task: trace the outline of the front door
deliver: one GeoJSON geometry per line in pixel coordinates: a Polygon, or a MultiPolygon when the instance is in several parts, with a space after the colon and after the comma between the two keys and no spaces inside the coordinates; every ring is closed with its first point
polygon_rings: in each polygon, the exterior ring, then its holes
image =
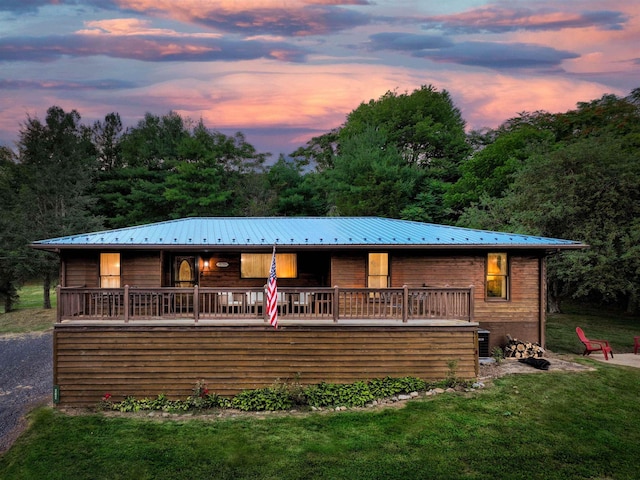
{"type": "Polygon", "coordinates": [[[193,256],[180,256],[176,257],[174,271],[174,287],[193,287],[196,283],[196,258],[193,256]]]}

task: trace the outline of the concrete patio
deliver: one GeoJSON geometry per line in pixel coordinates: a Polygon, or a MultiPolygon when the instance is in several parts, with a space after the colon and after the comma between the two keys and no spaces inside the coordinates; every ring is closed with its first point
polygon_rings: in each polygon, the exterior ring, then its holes
{"type": "Polygon", "coordinates": [[[606,361],[601,353],[593,353],[586,357],[595,360],[610,364],[626,366],[640,368],[640,355],[636,355],[632,353],[614,353],[614,358],[610,358],[606,361]]]}

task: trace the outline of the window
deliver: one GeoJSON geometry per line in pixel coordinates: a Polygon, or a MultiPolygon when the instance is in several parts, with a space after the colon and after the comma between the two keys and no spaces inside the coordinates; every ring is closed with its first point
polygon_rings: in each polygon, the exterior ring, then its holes
{"type": "Polygon", "coordinates": [[[489,299],[497,299],[508,300],[508,270],[507,253],[489,253],[487,257],[486,293],[486,297],[489,299]]]}
{"type": "Polygon", "coordinates": [[[120,288],[120,253],[100,253],[100,288],[120,288]]]}
{"type": "Polygon", "coordinates": [[[367,288],[387,288],[389,285],[389,276],[388,253],[369,253],[368,260],[368,267],[367,288]]]}
{"type": "MultiPolygon", "coordinates": [[[[268,278],[270,272],[272,257],[271,253],[265,254],[243,253],[241,256],[241,278],[268,278]]],[[[284,253],[282,254],[276,254],[276,273],[278,278],[297,278],[297,255],[294,253],[284,253]]]]}

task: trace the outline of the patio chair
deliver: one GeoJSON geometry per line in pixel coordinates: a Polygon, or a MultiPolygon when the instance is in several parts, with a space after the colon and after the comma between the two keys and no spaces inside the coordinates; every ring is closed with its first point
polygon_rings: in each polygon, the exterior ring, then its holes
{"type": "Polygon", "coordinates": [[[293,313],[305,314],[310,312],[311,300],[311,295],[306,292],[302,292],[291,295],[292,303],[292,309],[293,313]]]}
{"type": "Polygon", "coordinates": [[[258,316],[262,316],[263,307],[264,301],[264,292],[249,292],[248,303],[249,312],[253,314],[258,316]]]}
{"type": "Polygon", "coordinates": [[[221,292],[219,298],[219,303],[225,313],[243,313],[246,309],[246,296],[244,293],[234,292],[221,292]]]}
{"type": "Polygon", "coordinates": [[[640,346],[640,336],[635,336],[634,339],[634,354],[637,354],[638,350],[640,346]]]}
{"type": "Polygon", "coordinates": [[[576,327],[576,332],[581,342],[585,345],[585,349],[582,355],[588,355],[594,351],[602,351],[604,356],[605,360],[608,360],[608,354],[610,354],[613,359],[614,357],[613,353],[608,341],[604,340],[599,340],[589,339],[585,336],[584,332],[580,327],[576,327]]]}

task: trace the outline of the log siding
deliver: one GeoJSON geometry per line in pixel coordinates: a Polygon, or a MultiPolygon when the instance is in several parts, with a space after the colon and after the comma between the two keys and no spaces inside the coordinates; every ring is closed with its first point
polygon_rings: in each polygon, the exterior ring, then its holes
{"type": "Polygon", "coordinates": [[[506,335],[532,342],[544,343],[544,329],[540,327],[545,323],[544,303],[546,299],[541,269],[545,266],[541,254],[508,253],[509,265],[509,298],[505,300],[487,299],[485,295],[486,263],[486,251],[475,255],[465,254],[437,255],[425,253],[397,253],[392,256],[392,287],[404,285],[416,288],[420,287],[447,286],[461,288],[474,287],[474,300],[473,318],[482,328],[490,331],[490,348],[506,344],[506,335]]]}
{"type": "Polygon", "coordinates": [[[121,327],[57,325],[54,331],[54,384],[60,387],[60,406],[91,407],[96,405],[105,393],[110,393],[116,402],[130,395],[140,398],[165,394],[170,398],[186,398],[198,380],[204,380],[211,391],[229,397],[243,390],[268,386],[279,380],[284,381],[296,378],[304,385],[326,382],[345,383],[389,376],[413,376],[429,380],[442,379],[452,373],[461,378],[476,379],[478,372],[477,339],[476,325],[467,323],[449,327],[427,326],[376,327],[364,326],[299,326],[282,328],[276,331],[270,327],[256,326],[212,327],[208,326],[170,327],[121,327]],[[451,362],[455,362],[455,372],[450,371],[451,362]]]}

